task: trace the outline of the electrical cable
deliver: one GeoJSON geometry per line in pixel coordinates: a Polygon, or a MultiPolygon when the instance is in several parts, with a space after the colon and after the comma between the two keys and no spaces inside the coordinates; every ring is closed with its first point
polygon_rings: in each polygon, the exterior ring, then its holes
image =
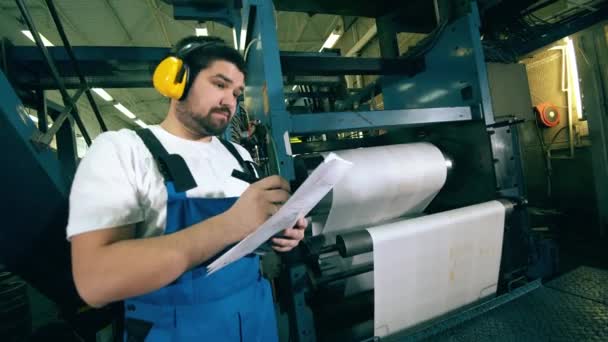
{"type": "Polygon", "coordinates": [[[246,62],[247,60],[249,50],[253,43],[257,42],[259,40],[258,38],[254,38],[248,43],[244,51],[243,56],[244,61],[246,62]]]}
{"type": "Polygon", "coordinates": [[[563,126],[554,134],[550,142],[547,146],[547,151],[549,151],[551,147],[557,138],[560,133],[565,129],[567,128],[567,126],[563,126]]]}

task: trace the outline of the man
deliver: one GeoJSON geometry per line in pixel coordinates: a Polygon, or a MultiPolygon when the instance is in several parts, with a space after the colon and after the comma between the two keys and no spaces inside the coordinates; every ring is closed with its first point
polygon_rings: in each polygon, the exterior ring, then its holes
{"type": "MultiPolygon", "coordinates": [[[[115,301],[125,300],[126,338],[130,341],[268,341],[277,340],[276,323],[269,284],[260,274],[258,256],[248,256],[207,277],[204,266],[222,251],[241,240],[274,214],[289,197],[289,184],[276,175],[250,184],[230,176],[233,170],[246,171],[238,159],[252,160],[246,150],[238,145],[223,144],[216,136],[225,130],[237,107],[237,100],[244,88],[244,62],[239,53],[216,38],[188,37],[179,42],[176,49],[177,59],[185,64],[187,76],[184,93],[171,101],[167,116],[159,126],[151,126],[148,132],[124,130],[100,134],[78,167],[70,197],[70,213],[67,231],[71,243],[74,280],[80,295],[90,306],[99,307],[115,301]]],[[[292,250],[303,237],[307,221],[301,218],[295,227],[286,229],[280,238],[272,238],[273,249],[281,252],[292,250]]]]}

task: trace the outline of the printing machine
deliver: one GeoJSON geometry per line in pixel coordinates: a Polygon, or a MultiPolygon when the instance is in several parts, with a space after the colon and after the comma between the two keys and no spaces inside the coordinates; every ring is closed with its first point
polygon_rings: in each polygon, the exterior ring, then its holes
{"type": "MultiPolygon", "coordinates": [[[[414,52],[400,57],[394,49],[397,32],[406,28],[387,24],[392,18],[377,18],[382,59],[355,59],[323,54],[312,57],[295,53],[283,54],[275,53],[275,25],[270,4],[262,2],[257,5],[255,21],[247,35],[250,46],[247,56],[249,75],[245,101],[249,116],[270,128],[266,141],[269,158],[267,165],[268,173],[279,173],[297,185],[322,161],[321,152],[343,149],[425,141],[433,143],[444,153],[449,174],[447,183],[429,207],[427,213],[438,212],[495,199],[503,200],[508,209],[498,292],[503,292],[525,273],[528,255],[526,203],[519,153],[517,119],[494,120],[485,62],[479,34],[480,25],[477,5],[473,3],[443,11],[437,26],[414,52]],[[305,114],[286,106],[283,97],[284,79],[295,80],[302,76],[319,75],[324,77],[350,74],[375,74],[380,76],[374,83],[361,91],[326,107],[339,108],[340,112],[320,112],[312,108],[305,114]],[[354,108],[351,103],[362,103],[379,93],[383,95],[384,109],[380,111],[364,110],[364,105],[354,108]],[[364,139],[341,138],[340,132],[354,132],[366,134],[364,139]],[[290,143],[292,137],[299,137],[302,142],[290,143]]],[[[282,259],[283,265],[277,284],[281,309],[289,316],[291,338],[296,341],[329,340],[360,340],[372,337],[370,322],[373,317],[373,290],[344,296],[344,280],[373,270],[373,263],[350,267],[340,267],[340,259],[371,251],[371,237],[363,230],[329,239],[323,235],[311,236],[300,248],[282,259]]],[[[331,193],[314,209],[313,214],[327,213],[331,205],[331,193]]],[[[403,173],[408,171],[405,160],[403,173]]]]}
{"type": "MultiPolygon", "coordinates": [[[[416,340],[435,337],[447,338],[459,330],[465,340],[485,340],[491,335],[479,333],[486,329],[495,329],[498,335],[528,337],[551,336],[556,329],[535,326],[536,332],[530,333],[524,318],[514,318],[513,307],[542,302],[541,298],[559,287],[541,286],[539,281],[527,283],[527,268],[533,255],[519,140],[519,127],[524,113],[494,116],[492,95],[480,32],[481,26],[477,2],[426,2],[428,11],[437,14],[434,30],[419,24],[418,29],[430,33],[420,44],[400,57],[396,47],[396,33],[403,31],[412,32],[413,23],[429,16],[422,5],[417,12],[395,6],[390,14],[375,6],[381,59],[347,58],[324,53],[311,56],[295,53],[280,53],[277,48],[273,7],[268,3],[256,1],[256,19],[247,32],[248,70],[256,70],[249,76],[245,102],[249,116],[269,128],[267,136],[256,140],[265,142],[267,173],[278,173],[290,180],[296,188],[323,159],[322,153],[337,150],[415,142],[430,142],[439,148],[445,156],[448,177],[446,183],[424,213],[430,214],[497,199],[505,206],[506,215],[497,296],[459,309],[386,338],[386,340],[416,340]],[[318,97],[328,99],[321,110],[318,104],[305,111],[291,106],[296,101],[284,101],[284,89],[315,79],[358,74],[380,75],[374,82],[358,92],[340,98],[341,77],[325,88],[312,86],[302,88],[302,97],[318,97]],[[383,110],[371,110],[365,103],[382,93],[383,110]],[[487,327],[483,315],[505,321],[504,325],[487,327]],[[522,330],[521,336],[508,329],[510,323],[522,330]],[[466,321],[477,328],[461,328],[466,321]]],[[[281,272],[275,283],[280,308],[289,319],[289,339],[295,341],[374,340],[374,290],[346,294],[345,285],[349,279],[374,270],[373,262],[349,267],[343,260],[372,251],[372,240],[366,230],[360,230],[330,238],[323,235],[309,236],[298,249],[282,258],[281,272]]],[[[314,2],[300,2],[296,5],[275,1],[276,9],[357,15],[374,13],[367,2],[352,2],[345,6],[319,6],[314,2]]],[[[582,302],[569,307],[570,298],[556,298],[546,316],[554,317],[561,308],[567,313],[559,321],[566,321],[578,315],[590,317],[579,310],[582,302]]],[[[330,192],[310,215],[327,214],[331,207],[332,197],[330,192]]],[[[587,286],[600,286],[605,273],[595,273],[587,286]]],[[[572,323],[566,323],[564,336],[578,336],[572,323]]],[[[590,334],[596,334],[601,323],[589,318],[590,334]]],[[[408,172],[405,160],[403,172],[408,172]]]]}
{"type": "MultiPolygon", "coordinates": [[[[314,1],[243,0],[239,11],[191,12],[195,3],[187,1],[165,1],[173,5],[175,19],[218,20],[232,25],[236,30],[249,72],[244,102],[249,117],[257,126],[254,138],[245,142],[268,174],[281,174],[296,188],[323,159],[322,153],[337,150],[417,142],[430,142],[442,151],[448,176],[446,183],[424,213],[431,214],[496,199],[503,203],[507,212],[496,299],[464,308],[391,338],[397,340],[426,338],[459,326],[464,315],[470,321],[520,297],[545,291],[539,282],[525,283],[525,275],[530,256],[530,236],[518,130],[521,121],[513,117],[495,117],[480,34],[481,22],[477,3],[468,1],[417,1],[415,5],[382,1],[378,4],[362,1],[334,2],[321,6],[314,1]],[[274,9],[359,16],[375,16],[382,58],[348,58],[331,51],[316,54],[279,51],[274,9]],[[427,38],[405,55],[399,56],[395,34],[402,32],[428,32],[427,38]],[[355,93],[345,88],[343,75],[380,75],[373,83],[355,93]],[[381,93],[383,101],[383,110],[373,110],[365,103],[381,93]],[[309,108],[295,108],[301,98],[322,99],[316,102],[307,100],[309,108]],[[301,87],[295,94],[285,92],[293,85],[301,87]]],[[[327,240],[324,235],[308,236],[298,249],[281,257],[280,272],[274,280],[280,311],[288,316],[290,341],[333,340],[373,340],[373,290],[344,295],[344,282],[354,276],[373,270],[373,263],[348,268],[340,260],[373,250],[369,234],[359,231],[327,240]]],[[[23,165],[6,171],[14,175],[29,169],[38,189],[57,206],[38,206],[37,229],[2,235],[0,241],[35,241],[26,249],[2,250],[2,261],[43,291],[49,297],[71,312],[81,305],[70,278],[66,243],[57,232],[43,228],[65,226],[65,206],[70,172],[75,166],[75,159],[45,151],[41,153],[29,143],[10,155],[9,162],[23,165]],[[49,254],[47,272],[42,272],[25,256],[37,249],[49,254]],[[45,242],[56,241],[55,250],[45,242]]],[[[89,86],[149,87],[148,71],[166,53],[166,49],[151,48],[128,54],[121,48],[84,48],[72,48],[84,74],[95,76],[89,79],[89,86]],[[117,71],[132,70],[127,80],[111,73],[117,71]],[[125,67],[116,69],[116,60],[125,67]]],[[[41,71],[44,60],[26,47],[8,49],[8,60],[17,64],[26,63],[36,76],[14,75],[12,80],[19,88],[20,99],[10,95],[2,104],[3,117],[13,128],[2,139],[44,142],[49,135],[37,135],[32,125],[22,125],[17,119],[25,121],[21,101],[34,106],[42,101],[34,93],[21,91],[33,85],[52,88],[52,78],[41,71]],[[9,116],[16,108],[20,116],[9,116]]],[[[78,87],[77,72],[68,67],[71,57],[54,47],[50,54],[63,73],[65,87],[78,87]]],[[[313,215],[328,214],[333,199],[330,192],[313,211],[313,215]]],[[[69,109],[46,102],[54,117],[64,120],[69,109]]],[[[0,80],[0,94],[14,94],[3,76],[0,80]]],[[[22,183],[14,182],[9,191],[18,194],[22,183]]],[[[33,202],[30,198],[22,197],[14,205],[33,202]]],[[[63,145],[71,146],[68,137],[63,139],[63,145]]],[[[75,123],[81,125],[75,112],[75,123]]],[[[15,213],[22,209],[9,207],[15,213]]],[[[65,120],[69,128],[73,120],[65,120]]]]}

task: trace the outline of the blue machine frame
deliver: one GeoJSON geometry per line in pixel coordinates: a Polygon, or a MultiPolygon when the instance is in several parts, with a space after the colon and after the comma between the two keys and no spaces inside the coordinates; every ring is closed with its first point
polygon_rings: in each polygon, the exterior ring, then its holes
{"type": "MultiPolygon", "coordinates": [[[[496,197],[508,197],[525,204],[525,194],[519,154],[517,122],[513,120],[496,122],[494,118],[487,73],[480,35],[480,19],[476,4],[471,2],[468,13],[447,24],[432,43],[432,48],[425,52],[425,70],[411,77],[397,76],[381,76],[377,81],[382,90],[385,110],[304,114],[292,114],[286,110],[283,77],[272,2],[268,0],[249,0],[242,3],[251,17],[244,16],[242,20],[248,20],[248,28],[245,55],[249,73],[246,94],[246,105],[249,115],[265,124],[271,131],[274,168],[284,177],[291,180],[295,178],[294,159],[291,151],[290,136],[296,134],[309,134],[340,131],[351,131],[398,127],[406,128],[450,122],[480,122],[487,132],[487,144],[492,155],[496,197]]],[[[313,312],[306,302],[310,289],[306,282],[306,267],[300,263],[289,266],[286,280],[290,293],[288,301],[292,337],[297,341],[315,341],[316,337],[313,312]]],[[[505,243],[517,246],[516,240],[523,242],[528,225],[525,210],[518,210],[511,218],[512,231],[505,243]]],[[[513,272],[514,262],[506,261],[502,266],[501,272],[513,272]]],[[[503,260],[516,260],[515,252],[506,251],[503,260]]],[[[377,33],[383,37],[397,35],[395,31],[377,33]]],[[[380,23],[377,28],[397,29],[380,23]]]]}
{"type": "Polygon", "coordinates": [[[394,127],[411,127],[436,123],[475,120],[484,120],[486,125],[493,125],[494,121],[484,57],[479,34],[480,21],[476,5],[472,3],[468,14],[447,25],[426,57],[426,71],[409,78],[398,76],[386,76],[379,78],[386,111],[367,111],[324,113],[293,115],[286,110],[283,89],[283,79],[272,2],[268,0],[244,1],[244,7],[251,17],[243,16],[252,32],[247,32],[247,63],[249,72],[246,93],[246,106],[251,116],[271,128],[277,163],[276,168],[283,177],[292,180],[295,175],[289,138],[293,134],[310,134],[315,132],[350,131],[394,127]]]}

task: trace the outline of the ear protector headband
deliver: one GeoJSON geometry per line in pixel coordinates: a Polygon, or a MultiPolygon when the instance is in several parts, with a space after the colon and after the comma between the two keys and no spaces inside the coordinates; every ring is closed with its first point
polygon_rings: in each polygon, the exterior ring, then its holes
{"type": "Polygon", "coordinates": [[[168,57],[161,61],[154,71],[153,78],[153,84],[155,89],[163,95],[172,99],[181,100],[185,98],[193,80],[188,66],[184,60],[186,56],[195,50],[205,47],[220,44],[211,40],[206,42],[194,42],[187,44],[180,49],[173,55],[168,57]]]}

